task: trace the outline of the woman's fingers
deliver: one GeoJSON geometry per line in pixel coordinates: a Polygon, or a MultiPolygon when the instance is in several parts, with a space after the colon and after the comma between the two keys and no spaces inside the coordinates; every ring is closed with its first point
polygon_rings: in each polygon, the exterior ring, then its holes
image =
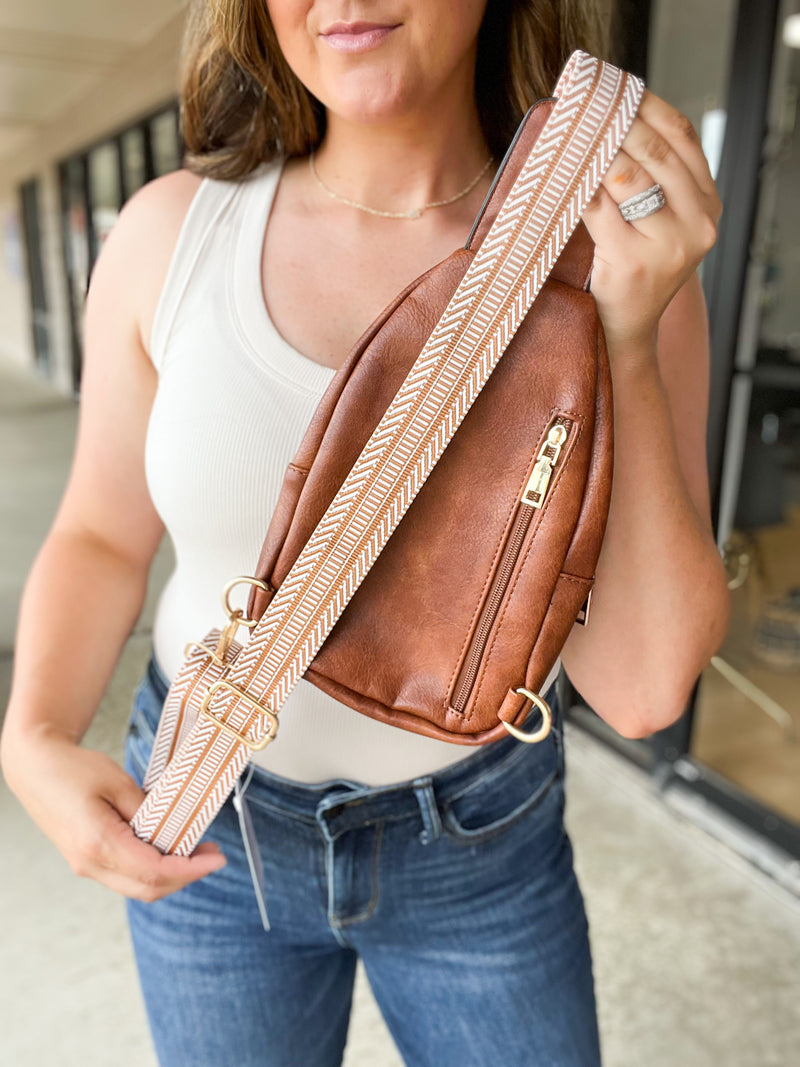
{"type": "Polygon", "coordinates": [[[632,227],[642,235],[650,237],[666,236],[668,227],[680,226],[689,245],[709,248],[716,238],[716,224],[719,217],[718,198],[704,192],[681,157],[659,133],[638,117],[634,122],[621,150],[612,163],[603,180],[603,186],[618,204],[656,184],[661,186],[666,202],[665,207],[642,219],[635,220],[632,227]]]}
{"type": "Polygon", "coordinates": [[[190,857],[164,855],[154,846],[137,838],[129,821],[146,795],[132,776],[107,754],[91,750],[57,733],[18,742],[14,755],[15,775],[14,792],[41,830],[52,840],[75,874],[93,879],[126,896],[151,902],[225,866],[225,857],[212,841],[201,842],[190,857]]]}
{"type": "Polygon", "coordinates": [[[638,118],[664,139],[681,159],[692,174],[700,189],[707,195],[712,196],[716,195],[716,189],[709,165],[702,148],[700,137],[688,117],[650,91],[646,90],[638,111],[638,118]]]}
{"type": "MultiPolygon", "coordinates": [[[[674,118],[669,121],[657,110],[657,116],[662,125],[661,129],[650,124],[640,113],[634,121],[622,146],[625,153],[653,178],[652,184],[659,183],[677,214],[686,217],[695,225],[699,225],[703,215],[715,227],[723,209],[699,143],[693,143],[689,135],[680,132],[680,122],[674,118]]],[[[680,114],[670,109],[674,115],[680,114]]]]}
{"type": "Polygon", "coordinates": [[[624,152],[652,177],[653,183],[658,182],[673,198],[679,197],[682,202],[704,206],[711,197],[697,181],[693,173],[671,144],[656,130],[641,119],[636,119],[632,125],[623,145],[624,152]]]}
{"type": "Polygon", "coordinates": [[[102,799],[96,823],[97,835],[93,842],[83,850],[77,863],[72,864],[77,874],[94,878],[111,888],[128,896],[148,901],[158,899],[225,866],[225,857],[214,842],[200,843],[190,857],[163,854],[154,846],[138,838],[130,825],[110,803],[102,799]]]}
{"type": "Polygon", "coordinates": [[[610,351],[651,350],[655,329],[665,307],[714,243],[721,206],[697,135],[686,118],[652,93],[647,93],[619,152],[605,174],[597,193],[582,218],[596,245],[591,287],[600,311],[610,351]],[[620,204],[657,184],[661,186],[666,202],[660,209],[630,223],[619,211],[620,204]]]}
{"type": "MultiPolygon", "coordinates": [[[[623,149],[619,151],[609,168],[603,180],[602,187],[617,206],[634,196],[651,188],[656,182],[652,175],[635,159],[623,149]]],[[[673,225],[672,210],[663,209],[635,222],[636,230],[646,237],[653,235],[666,224],[673,225]]],[[[623,224],[628,224],[621,213],[617,212],[623,224]]]]}
{"type": "Polygon", "coordinates": [[[582,218],[596,246],[595,257],[605,258],[605,250],[623,247],[629,242],[642,236],[623,218],[618,208],[619,201],[614,198],[603,182],[584,212],[582,218]]]}

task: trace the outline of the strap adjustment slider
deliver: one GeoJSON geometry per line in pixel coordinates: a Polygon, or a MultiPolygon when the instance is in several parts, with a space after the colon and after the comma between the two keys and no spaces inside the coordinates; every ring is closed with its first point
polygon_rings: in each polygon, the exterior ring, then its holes
{"type": "Polygon", "coordinates": [[[278,719],[275,712],[261,704],[240,687],[225,679],[219,679],[210,686],[199,708],[199,713],[212,721],[217,728],[233,737],[252,751],[262,750],[273,740],[276,735],[278,727],[278,719]],[[270,727],[267,734],[255,741],[245,736],[228,725],[210,710],[208,706],[215,693],[224,689],[230,691],[267,719],[270,727]]]}

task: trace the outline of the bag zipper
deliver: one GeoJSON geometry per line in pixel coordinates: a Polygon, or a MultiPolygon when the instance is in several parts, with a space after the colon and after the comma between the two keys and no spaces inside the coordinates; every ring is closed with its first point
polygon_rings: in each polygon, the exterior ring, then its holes
{"type": "Polygon", "coordinates": [[[504,598],[524,541],[534,518],[540,514],[550,491],[553,475],[561,460],[573,426],[573,420],[559,414],[551,423],[537,457],[532,471],[521,494],[510,532],[503,550],[487,597],[467,651],[451,705],[454,710],[462,714],[470,698],[491,631],[504,598]]]}

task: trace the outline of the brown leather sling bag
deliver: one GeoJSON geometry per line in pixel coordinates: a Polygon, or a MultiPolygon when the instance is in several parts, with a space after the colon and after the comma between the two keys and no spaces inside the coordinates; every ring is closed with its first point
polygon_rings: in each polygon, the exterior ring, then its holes
{"type": "MultiPolygon", "coordinates": [[[[443,455],[303,676],[321,689],[366,715],[413,731],[461,743],[479,744],[504,734],[502,720],[514,722],[527,699],[518,688],[537,693],[590,594],[607,515],[612,471],[612,400],[607,356],[595,302],[587,290],[594,246],[581,224],[443,455]]],[[[259,619],[348,473],[451,298],[540,131],[553,104],[540,101],[527,118],[465,246],[412,283],[369,328],[332,381],[289,468],[254,575],[267,589],[252,588],[246,615],[259,619]]]]}
{"type": "Polygon", "coordinates": [[[230,580],[224,594],[230,623],[187,645],[187,660],[170,686],[144,785],[150,792],[132,821],[136,833],[165,850],[188,854],[246,766],[249,752],[270,742],[278,728],[277,712],[300,675],[362,714],[408,730],[463,744],[483,744],[510,732],[529,741],[541,740],[550,728],[550,710],[538,692],[576,621],[585,613],[609,510],[613,455],[611,380],[601,324],[588,284],[594,248],[578,218],[626,135],[644,89],[640,81],[580,52],[573,55],[556,87],[556,100],[541,102],[526,115],[466,245],[411,284],[370,327],[330,383],[287,473],[254,575],[230,580]],[[228,607],[228,593],[241,580],[252,583],[246,616],[228,607]],[[518,729],[533,702],[541,711],[542,727],[527,734],[518,729]],[[233,637],[241,624],[254,631],[244,646],[233,637]]]}

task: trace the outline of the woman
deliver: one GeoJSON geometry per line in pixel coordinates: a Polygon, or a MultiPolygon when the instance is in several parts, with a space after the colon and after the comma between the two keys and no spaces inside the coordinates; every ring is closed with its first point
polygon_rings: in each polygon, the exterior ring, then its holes
{"type": "MultiPolygon", "coordinates": [[[[527,104],[548,93],[573,47],[596,48],[591,13],[576,1],[394,0],[373,4],[320,0],[208,0],[194,4],[188,32],[182,97],[188,168],[152,182],[127,203],[96,264],[87,301],[81,418],[73,469],[58,513],[25,586],[2,756],[8,783],[76,872],[124,894],[153,1037],[162,1063],[326,1065],[342,1061],[356,958],[361,955],[385,1018],[408,1064],[547,1063],[587,1067],[600,1061],[588,927],[563,820],[563,747],[559,712],[548,743],[521,747],[510,738],[464,756],[463,750],[360,717],[302,681],[282,711],[281,738],[248,773],[252,835],[261,846],[271,931],[263,934],[238,821],[244,803],[228,801],[192,857],[165,856],[134,836],[128,823],[144,797],[140,785],[164,696],[187,643],[219,616],[218,592],[228,577],[252,568],[284,471],[328,382],[352,344],[397,291],[464,241],[500,158],[527,104]],[[166,527],[176,544],[178,563],[158,606],[151,662],[136,694],[123,771],[109,757],[78,747],[143,604],[149,566],[166,527]]],[[[591,624],[572,633],[561,656],[569,676],[601,716],[626,737],[643,737],[678,718],[696,677],[722,640],[729,619],[726,583],[711,531],[704,445],[709,365],[707,327],[696,267],[713,242],[721,205],[689,121],[649,93],[585,220],[596,245],[592,285],[608,341],[615,395],[616,456],[610,518],[596,577],[591,624]],[[625,221],[617,205],[659,182],[667,206],[638,222],[625,221]]]]}

